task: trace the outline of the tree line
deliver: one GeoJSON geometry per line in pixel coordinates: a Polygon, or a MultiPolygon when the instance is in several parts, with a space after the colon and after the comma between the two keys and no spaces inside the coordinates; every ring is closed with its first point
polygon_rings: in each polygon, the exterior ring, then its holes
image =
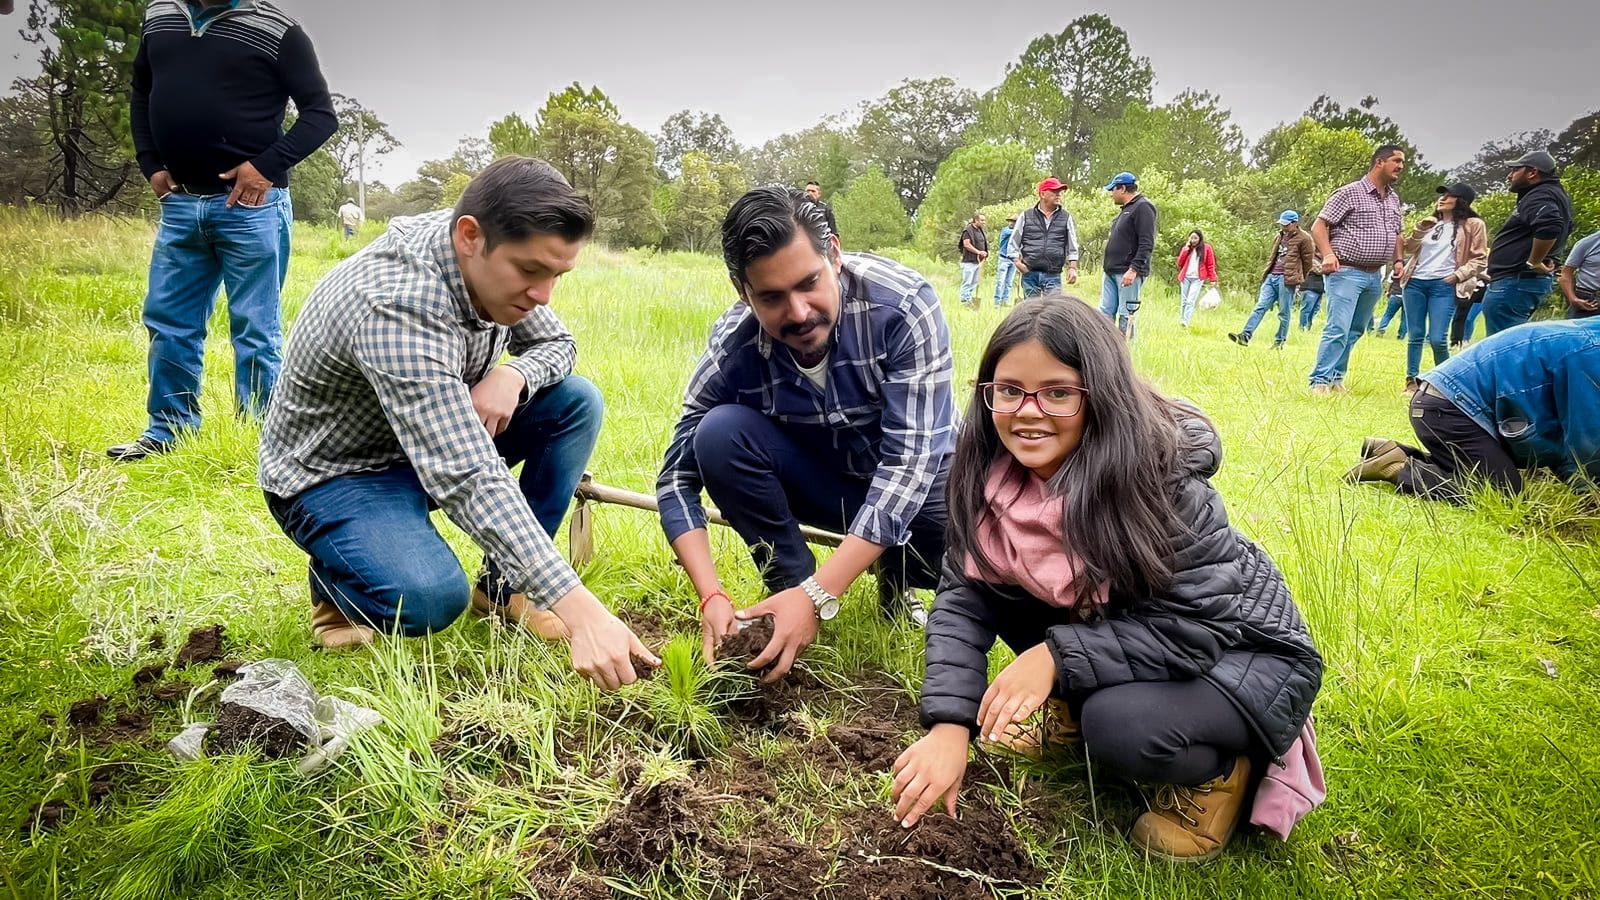
{"type": "MultiPolygon", "coordinates": [[[[907,246],[949,257],[962,222],[981,209],[995,222],[1032,202],[1032,185],[1049,173],[1075,188],[1066,201],[1091,252],[1113,209],[1096,188],[1117,171],[1133,170],[1162,211],[1162,242],[1175,248],[1193,227],[1202,229],[1231,275],[1249,274],[1266,252],[1264,236],[1282,208],[1313,213],[1331,190],[1357,176],[1377,143],[1399,144],[1411,160],[1399,193],[1419,211],[1431,208],[1435,187],[1448,177],[1464,180],[1487,195],[1480,205],[1492,226],[1510,210],[1510,198],[1496,196],[1507,162],[1532,148],[1549,149],[1563,165],[1579,210],[1579,233],[1600,227],[1600,110],[1580,116],[1561,132],[1523,132],[1487,141],[1474,159],[1450,173],[1437,169],[1373,96],[1348,106],[1324,94],[1250,145],[1219,96],[1189,88],[1162,105],[1154,102],[1155,69],[1108,16],[1091,13],[1031,41],[995,86],[980,94],[947,78],[907,79],[881,95],[803,129],[753,146],[742,145],[719,114],[689,108],[674,114],[653,135],[628,122],[600,87],[574,84],[548,95],[531,120],[511,112],[396,186],[368,183],[368,216],[379,219],[448,206],[475,172],[500,155],[518,153],[547,158],[596,205],[599,239],[615,247],[714,250],[722,217],[733,200],[754,184],[819,182],[836,211],[845,245],[874,251],[907,246]]],[[[46,205],[65,213],[147,211],[151,198],[134,162],[126,112],[131,66],[145,4],[142,0],[31,0],[23,36],[39,49],[40,74],[16,80],[0,103],[0,201],[46,205]]],[[[327,223],[345,196],[353,196],[359,158],[370,162],[400,145],[380,116],[353,98],[335,94],[339,128],[333,140],[295,169],[293,197],[297,218],[327,223]]]]}

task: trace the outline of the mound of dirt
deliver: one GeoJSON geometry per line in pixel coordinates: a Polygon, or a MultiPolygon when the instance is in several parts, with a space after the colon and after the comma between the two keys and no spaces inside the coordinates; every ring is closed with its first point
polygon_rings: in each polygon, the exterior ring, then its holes
{"type": "Polygon", "coordinates": [[[727,880],[740,886],[735,896],[771,900],[833,896],[822,892],[830,867],[824,854],[815,848],[784,839],[771,842],[757,842],[727,848],[720,860],[727,880]]]}
{"type": "Polygon", "coordinates": [[[634,791],[623,804],[589,834],[590,853],[601,871],[620,871],[642,876],[660,868],[679,849],[693,852],[699,848],[707,833],[707,812],[688,784],[681,782],[666,782],[634,791]]]}
{"type": "Polygon", "coordinates": [[[238,670],[246,663],[239,660],[228,659],[217,663],[213,669],[214,678],[227,681],[236,680],[241,677],[238,670]]]}
{"type": "Polygon", "coordinates": [[[193,629],[190,633],[185,643],[179,650],[173,662],[174,667],[182,668],[194,663],[211,662],[221,659],[225,625],[217,625],[193,629]]]}
{"type": "Polygon", "coordinates": [[[167,669],[166,664],[156,663],[142,667],[132,675],[131,683],[136,687],[153,683],[160,680],[164,675],[167,669]]]}
{"type": "Polygon", "coordinates": [[[65,802],[59,799],[52,799],[34,805],[30,808],[26,819],[21,826],[24,834],[32,834],[52,830],[60,825],[66,816],[67,808],[65,802]]]}
{"type": "Polygon", "coordinates": [[[99,724],[109,702],[109,698],[101,693],[92,697],[77,701],[70,705],[67,716],[69,723],[75,727],[82,728],[99,724]]]}
{"type": "MultiPolygon", "coordinates": [[[[774,617],[769,615],[752,620],[750,624],[727,635],[718,643],[715,657],[720,665],[731,665],[736,663],[742,666],[760,655],[771,641],[774,635],[775,623],[774,617]]],[[[762,669],[755,673],[763,677],[771,669],[762,669]]]]}
{"type": "Polygon", "coordinates": [[[827,728],[827,737],[843,755],[857,767],[872,772],[887,771],[907,745],[901,736],[899,729],[891,725],[866,724],[838,725],[827,728]]]}
{"type": "Polygon", "coordinates": [[[981,795],[967,798],[959,821],[941,813],[926,815],[913,830],[904,829],[882,810],[866,810],[856,818],[845,847],[852,864],[845,876],[846,883],[861,896],[890,898],[943,897],[989,897],[984,880],[1007,886],[1037,886],[1042,876],[1016,836],[1014,829],[992,802],[981,795]]]}
{"type": "Polygon", "coordinates": [[[223,703],[215,724],[205,738],[207,749],[214,754],[238,753],[247,744],[255,746],[265,759],[284,759],[301,754],[308,743],[303,734],[287,722],[234,703],[223,703]]]}

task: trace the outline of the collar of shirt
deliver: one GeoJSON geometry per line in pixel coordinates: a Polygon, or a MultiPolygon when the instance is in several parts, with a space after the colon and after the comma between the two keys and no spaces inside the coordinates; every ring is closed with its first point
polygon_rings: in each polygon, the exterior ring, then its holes
{"type": "Polygon", "coordinates": [[[1386,198],[1393,188],[1388,191],[1383,190],[1371,179],[1370,175],[1362,177],[1361,182],[1368,192],[1380,198],[1386,198]]]}
{"type": "Polygon", "coordinates": [[[225,3],[214,6],[208,6],[199,0],[188,0],[188,5],[192,13],[192,18],[197,25],[225,12],[239,7],[241,0],[229,0],[225,3]]]}
{"type": "Polygon", "coordinates": [[[463,277],[453,242],[452,217],[444,217],[439,232],[432,244],[432,254],[454,298],[462,323],[468,327],[477,330],[486,330],[494,327],[495,323],[483,319],[473,305],[463,277]]]}

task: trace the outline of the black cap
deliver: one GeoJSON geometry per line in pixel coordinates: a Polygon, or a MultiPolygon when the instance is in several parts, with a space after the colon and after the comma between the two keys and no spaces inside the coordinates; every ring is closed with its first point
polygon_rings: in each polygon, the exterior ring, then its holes
{"type": "Polygon", "coordinates": [[[1448,194],[1455,197],[1462,202],[1471,205],[1475,200],[1477,195],[1474,189],[1465,183],[1457,182],[1452,184],[1439,186],[1436,192],[1440,194],[1448,194]]]}
{"type": "Polygon", "coordinates": [[[1538,149],[1527,153],[1513,163],[1509,168],[1530,167],[1546,175],[1551,175],[1555,174],[1557,167],[1556,161],[1550,153],[1538,149]]]}

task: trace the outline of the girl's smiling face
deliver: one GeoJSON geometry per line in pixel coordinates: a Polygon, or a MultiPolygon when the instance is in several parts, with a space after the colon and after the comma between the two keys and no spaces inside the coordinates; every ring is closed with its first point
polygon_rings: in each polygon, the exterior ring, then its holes
{"type": "MultiPolygon", "coordinates": [[[[1085,424],[1084,410],[1089,400],[1085,394],[1074,392],[1050,395],[1067,408],[1076,400],[1076,413],[1070,416],[1048,415],[1041,409],[1039,398],[1027,397],[1018,409],[1010,413],[991,412],[992,420],[1002,444],[1020,463],[1042,479],[1050,479],[1081,443],[1085,424]]],[[[1039,340],[1030,338],[1004,353],[995,365],[994,382],[1030,392],[1056,387],[1083,389],[1083,380],[1078,370],[1060,361],[1039,340]]],[[[998,405],[1006,407],[1004,393],[1010,393],[1014,402],[1016,392],[1001,390],[998,405]]]]}

